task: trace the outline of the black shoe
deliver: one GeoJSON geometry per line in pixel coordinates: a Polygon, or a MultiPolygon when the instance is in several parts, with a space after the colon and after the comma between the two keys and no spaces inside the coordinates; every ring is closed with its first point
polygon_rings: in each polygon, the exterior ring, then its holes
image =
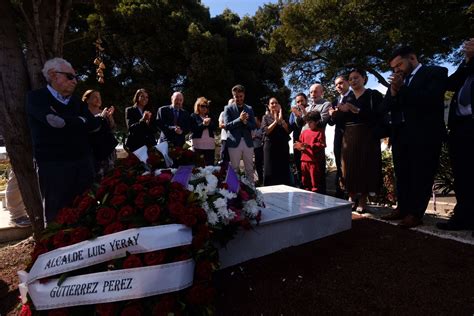
{"type": "Polygon", "coordinates": [[[439,229],[444,230],[455,231],[472,229],[472,227],[469,227],[471,226],[464,223],[461,223],[457,221],[451,220],[446,221],[448,222],[440,222],[436,224],[436,227],[439,229]]]}

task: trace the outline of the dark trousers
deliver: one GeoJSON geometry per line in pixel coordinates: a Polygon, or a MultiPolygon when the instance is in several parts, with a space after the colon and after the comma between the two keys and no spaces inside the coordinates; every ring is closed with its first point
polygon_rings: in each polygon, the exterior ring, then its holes
{"type": "Polygon", "coordinates": [[[293,156],[294,162],[296,168],[297,176],[296,174],[296,179],[294,179],[295,185],[297,187],[301,185],[301,153],[300,151],[295,149],[294,152],[293,156]]]}
{"type": "Polygon", "coordinates": [[[441,140],[435,143],[413,144],[404,139],[400,139],[394,132],[392,148],[394,167],[397,185],[397,207],[402,215],[412,215],[420,219],[422,218],[429,202],[432,192],[432,188],[434,181],[434,177],[438,168],[441,149],[441,140]]]}
{"type": "Polygon", "coordinates": [[[457,203],[454,209],[452,220],[470,226],[474,229],[474,187],[473,183],[474,179],[474,150],[472,146],[474,143],[474,119],[469,119],[463,120],[459,119],[451,129],[448,140],[450,157],[454,178],[454,187],[457,203]]]}
{"type": "Polygon", "coordinates": [[[263,150],[263,146],[259,146],[261,147],[254,147],[255,165],[258,177],[258,181],[261,183],[263,183],[263,161],[264,155],[263,150]]]}
{"type": "Polygon", "coordinates": [[[214,165],[215,155],[215,150],[211,149],[210,150],[204,149],[195,149],[195,153],[198,155],[202,155],[204,159],[205,166],[214,165]]]}
{"type": "Polygon", "coordinates": [[[336,197],[341,198],[345,197],[344,196],[344,191],[341,186],[342,173],[341,160],[341,155],[342,143],[344,132],[344,130],[336,126],[335,130],[334,139],[333,152],[334,152],[336,167],[337,168],[336,175],[335,183],[336,191],[336,197]]]}
{"type": "Polygon", "coordinates": [[[229,162],[230,160],[229,152],[228,151],[228,147],[226,145],[226,140],[221,140],[220,156],[220,160],[223,162],[229,162]]]}
{"type": "Polygon", "coordinates": [[[38,169],[38,175],[44,210],[47,223],[53,222],[61,208],[71,205],[75,197],[83,193],[92,186],[94,175],[94,166],[92,156],[81,159],[72,161],[48,162],[44,162],[37,161],[38,169]]]}

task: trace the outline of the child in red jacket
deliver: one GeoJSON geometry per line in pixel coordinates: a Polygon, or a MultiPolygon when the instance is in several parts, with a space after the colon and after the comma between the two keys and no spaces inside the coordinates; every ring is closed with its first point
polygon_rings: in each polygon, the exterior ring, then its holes
{"type": "Polygon", "coordinates": [[[301,134],[298,142],[294,143],[294,148],[301,151],[301,163],[302,183],[303,189],[314,192],[318,192],[324,178],[322,173],[323,171],[319,168],[321,160],[325,161],[325,149],[326,145],[324,128],[318,127],[321,116],[318,111],[313,111],[304,116],[308,126],[301,134]]]}

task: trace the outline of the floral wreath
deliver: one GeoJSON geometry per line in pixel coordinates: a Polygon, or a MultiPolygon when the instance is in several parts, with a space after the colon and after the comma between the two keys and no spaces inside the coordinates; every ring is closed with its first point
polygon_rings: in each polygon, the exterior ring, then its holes
{"type": "MultiPolygon", "coordinates": [[[[146,163],[142,163],[133,155],[119,161],[116,167],[89,191],[77,197],[71,207],[66,207],[60,210],[55,223],[51,223],[45,231],[31,254],[31,261],[27,268],[29,272],[38,257],[51,251],[96,238],[135,228],[148,227],[171,224],[181,224],[192,229],[192,244],[163,250],[140,253],[126,253],[126,256],[55,276],[61,282],[74,275],[160,265],[193,258],[195,265],[193,281],[192,286],[180,291],[136,299],[91,305],[86,305],[41,311],[37,310],[29,295],[23,298],[20,315],[93,315],[210,315],[214,313],[215,290],[212,285],[212,272],[218,269],[218,252],[214,245],[224,245],[234,237],[239,228],[250,229],[254,223],[259,223],[261,215],[260,207],[264,207],[262,195],[255,187],[244,178],[238,179],[238,189],[233,191],[229,189],[227,178],[230,168],[223,166],[193,167],[187,186],[172,181],[179,169],[161,169],[166,165],[163,156],[156,150],[150,147],[146,163]]],[[[179,164],[188,163],[194,158],[190,151],[170,150],[170,157],[179,164]]]]}

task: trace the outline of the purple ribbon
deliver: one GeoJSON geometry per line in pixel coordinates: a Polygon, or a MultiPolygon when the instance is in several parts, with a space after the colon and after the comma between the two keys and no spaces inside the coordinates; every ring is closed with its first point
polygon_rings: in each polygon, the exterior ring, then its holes
{"type": "Polygon", "coordinates": [[[177,182],[181,184],[186,188],[187,188],[189,180],[190,179],[193,168],[193,166],[192,165],[189,165],[185,166],[181,166],[179,167],[171,181],[173,182],[177,182]]]}
{"type": "Polygon", "coordinates": [[[224,182],[227,183],[228,189],[230,191],[236,193],[239,191],[240,186],[240,182],[235,172],[231,166],[232,165],[228,165],[227,173],[226,178],[224,182]]]}

